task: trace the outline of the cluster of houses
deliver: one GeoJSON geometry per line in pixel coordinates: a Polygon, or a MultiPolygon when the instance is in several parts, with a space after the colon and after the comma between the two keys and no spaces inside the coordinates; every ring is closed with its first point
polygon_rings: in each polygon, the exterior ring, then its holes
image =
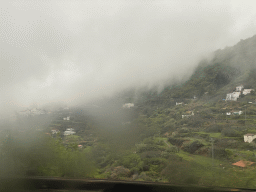
{"type": "Polygon", "coordinates": [[[58,129],[53,129],[51,130],[52,134],[52,135],[57,134],[60,132],[58,129]]]}
{"type": "Polygon", "coordinates": [[[226,115],[229,115],[227,116],[232,115],[240,115],[244,113],[241,111],[233,111],[231,112],[226,112],[226,115]]]}
{"type": "Polygon", "coordinates": [[[250,93],[252,93],[250,92],[255,90],[251,89],[244,89],[244,86],[242,85],[238,86],[237,86],[235,91],[231,93],[228,93],[226,96],[226,101],[230,100],[231,101],[237,101],[237,100],[240,96],[241,94],[246,95],[250,93]]]}
{"type": "MultiPolygon", "coordinates": [[[[74,135],[76,132],[75,133],[73,128],[67,128],[66,131],[64,131],[63,135],[65,136],[70,135],[74,135]]],[[[52,129],[51,132],[52,136],[53,135],[60,133],[61,132],[57,129],[52,129]]]]}
{"type": "Polygon", "coordinates": [[[69,121],[70,120],[70,116],[67,117],[62,119],[64,120],[68,120],[69,121]]]}
{"type": "Polygon", "coordinates": [[[74,135],[76,132],[75,133],[73,128],[67,128],[65,132],[64,131],[64,136],[70,135],[74,135]]]}

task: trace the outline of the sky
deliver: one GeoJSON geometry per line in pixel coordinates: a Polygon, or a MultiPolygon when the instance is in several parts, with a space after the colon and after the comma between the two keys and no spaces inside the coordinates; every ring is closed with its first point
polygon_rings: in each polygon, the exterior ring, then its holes
{"type": "Polygon", "coordinates": [[[171,79],[179,80],[190,76],[194,69],[202,58],[210,56],[213,51],[234,45],[242,39],[248,38],[256,34],[256,2],[247,0],[239,1],[217,0],[213,1],[205,0],[177,0],[168,1],[125,0],[112,1],[106,0],[102,1],[76,0],[41,0],[11,1],[0,1],[0,115],[29,107],[33,104],[41,105],[62,102],[70,106],[80,104],[87,104],[93,99],[112,95],[120,91],[133,87],[152,86],[156,85],[161,88],[166,80],[171,79]]]}

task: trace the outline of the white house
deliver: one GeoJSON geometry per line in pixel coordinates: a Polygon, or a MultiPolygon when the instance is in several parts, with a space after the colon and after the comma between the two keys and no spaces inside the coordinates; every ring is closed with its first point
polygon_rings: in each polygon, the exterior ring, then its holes
{"type": "Polygon", "coordinates": [[[52,134],[56,134],[60,132],[60,131],[56,129],[52,129],[54,130],[51,130],[52,134]]]}
{"type": "Polygon", "coordinates": [[[76,133],[76,132],[66,129],[68,130],[64,132],[64,134],[65,136],[70,135],[72,135],[76,133]]]}
{"type": "Polygon", "coordinates": [[[253,89],[244,89],[243,91],[243,95],[248,95],[246,94],[252,93],[250,92],[255,90],[253,89]]]}
{"type": "Polygon", "coordinates": [[[185,118],[186,116],[186,118],[194,115],[194,112],[192,110],[191,115],[182,115],[182,118],[185,118]]]}
{"type": "Polygon", "coordinates": [[[226,101],[227,100],[237,101],[237,100],[241,94],[241,92],[234,92],[232,93],[228,93],[226,97],[226,101]]]}
{"type": "Polygon", "coordinates": [[[256,137],[256,135],[254,134],[248,134],[244,135],[244,142],[246,142],[251,143],[256,137]]]}
{"type": "Polygon", "coordinates": [[[231,115],[231,112],[226,112],[226,115],[231,115]]]}
{"type": "Polygon", "coordinates": [[[62,119],[65,120],[70,120],[70,116],[69,116],[65,118],[62,119]]]}
{"type": "Polygon", "coordinates": [[[125,103],[123,106],[123,108],[129,108],[134,107],[134,103],[125,103]]]}
{"type": "Polygon", "coordinates": [[[178,103],[176,101],[176,105],[182,105],[183,103],[184,102],[178,103]]]}
{"type": "Polygon", "coordinates": [[[241,92],[244,87],[245,86],[241,85],[236,87],[236,92],[241,92]]]}
{"type": "Polygon", "coordinates": [[[244,112],[241,111],[237,111],[239,112],[233,112],[233,115],[240,115],[244,112]]]}

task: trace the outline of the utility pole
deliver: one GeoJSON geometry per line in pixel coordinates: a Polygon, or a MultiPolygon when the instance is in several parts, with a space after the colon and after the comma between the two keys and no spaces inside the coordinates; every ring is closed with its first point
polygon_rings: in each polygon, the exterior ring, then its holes
{"type": "Polygon", "coordinates": [[[212,168],[213,166],[214,156],[213,143],[214,141],[211,137],[210,141],[212,142],[212,168]]]}
{"type": "Polygon", "coordinates": [[[214,156],[213,143],[214,141],[212,137],[210,140],[212,143],[212,168],[213,180],[214,178],[214,172],[213,168],[214,164],[214,156]]]}
{"type": "Polygon", "coordinates": [[[246,126],[246,104],[245,106],[245,128],[246,126]]]}

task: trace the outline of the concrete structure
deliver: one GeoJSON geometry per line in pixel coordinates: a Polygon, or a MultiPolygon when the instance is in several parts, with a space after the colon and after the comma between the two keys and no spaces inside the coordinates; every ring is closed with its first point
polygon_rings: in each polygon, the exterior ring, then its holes
{"type": "Polygon", "coordinates": [[[123,106],[123,108],[129,108],[134,107],[134,103],[125,103],[123,106]]]}
{"type": "Polygon", "coordinates": [[[231,93],[228,93],[226,97],[226,100],[237,101],[237,100],[241,94],[241,92],[235,92],[231,93]]]}
{"type": "Polygon", "coordinates": [[[255,90],[253,89],[244,89],[243,91],[243,95],[246,95],[252,93],[250,92],[255,90]]]}
{"type": "Polygon", "coordinates": [[[241,92],[244,87],[245,86],[241,85],[236,87],[236,92],[241,92]]]}
{"type": "Polygon", "coordinates": [[[185,104],[183,102],[179,103],[176,102],[176,105],[180,105],[185,104]]]}
{"type": "Polygon", "coordinates": [[[194,114],[193,110],[190,115],[182,115],[182,118],[187,118],[194,115],[194,114]]]}
{"type": "Polygon", "coordinates": [[[73,135],[77,132],[71,131],[65,131],[64,134],[64,136],[71,135],[73,135]]]}
{"type": "Polygon", "coordinates": [[[65,118],[62,119],[65,120],[70,120],[70,116],[69,116],[65,118]]]}
{"type": "Polygon", "coordinates": [[[240,115],[244,112],[241,111],[237,111],[239,112],[233,112],[233,115],[240,115]]]}
{"type": "Polygon", "coordinates": [[[256,135],[254,134],[248,134],[244,135],[244,142],[246,142],[251,143],[256,137],[256,135]]]}

